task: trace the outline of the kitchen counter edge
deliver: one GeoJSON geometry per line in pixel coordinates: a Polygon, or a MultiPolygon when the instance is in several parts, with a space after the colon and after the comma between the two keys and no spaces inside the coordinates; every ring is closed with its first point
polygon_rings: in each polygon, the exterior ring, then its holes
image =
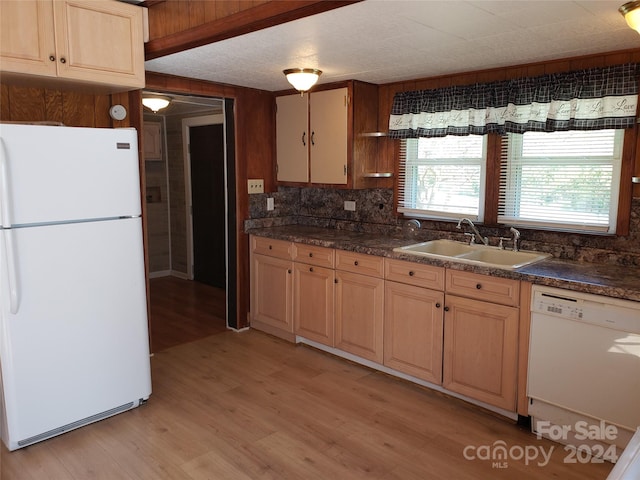
{"type": "Polygon", "coordinates": [[[303,226],[280,226],[274,227],[249,229],[245,232],[251,235],[325,247],[437,266],[458,270],[468,271],[491,276],[521,280],[536,284],[550,286],[575,291],[635,301],[640,301],[640,273],[638,269],[620,266],[580,262],[553,258],[514,270],[487,267],[393,252],[394,248],[417,243],[418,240],[401,237],[375,235],[368,233],[303,226]]]}

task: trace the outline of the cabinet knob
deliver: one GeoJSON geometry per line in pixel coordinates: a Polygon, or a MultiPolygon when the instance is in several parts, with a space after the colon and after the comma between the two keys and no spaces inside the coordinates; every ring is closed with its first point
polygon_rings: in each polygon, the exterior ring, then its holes
{"type": "Polygon", "coordinates": [[[482,285],[478,283],[477,285],[476,283],[476,289],[478,289],[478,290],[482,288],[482,285]]]}
{"type": "Polygon", "coordinates": [[[445,312],[448,312],[449,311],[449,307],[447,306],[445,306],[444,309],[445,312]]]}
{"type": "Polygon", "coordinates": [[[66,59],[63,57],[61,57],[60,60],[61,63],[64,64],[66,63],[66,59]]]}
{"type": "Polygon", "coordinates": [[[272,250],[273,247],[271,246],[273,245],[269,245],[268,248],[270,250],[272,250]]]}
{"type": "Polygon", "coordinates": [[[409,271],[409,276],[414,276],[414,271],[409,271]]]}
{"type": "Polygon", "coordinates": [[[313,257],[313,253],[310,252],[309,255],[309,257],[313,257]]]}
{"type": "Polygon", "coordinates": [[[358,261],[356,261],[358,260],[354,261],[354,265],[357,266],[358,266],[358,261]]]}
{"type": "Polygon", "coordinates": [[[336,284],[338,283],[338,279],[336,277],[334,280],[335,285],[336,284]]]}
{"type": "Polygon", "coordinates": [[[55,62],[56,58],[54,55],[50,55],[49,58],[49,60],[53,62],[54,60],[55,62]]]}
{"type": "Polygon", "coordinates": [[[310,267],[309,270],[311,272],[315,271],[314,270],[313,267],[310,267]]]}
{"type": "Polygon", "coordinates": [[[287,271],[288,274],[291,274],[292,272],[291,268],[290,270],[289,268],[287,271]]]}
{"type": "Polygon", "coordinates": [[[315,145],[315,133],[316,132],[312,131],[311,136],[311,144],[314,145],[315,145]]]}
{"type": "Polygon", "coordinates": [[[441,306],[441,305],[439,302],[435,304],[436,309],[437,308],[440,308],[441,306]]]}
{"type": "Polygon", "coordinates": [[[302,137],[302,142],[303,146],[306,146],[306,132],[307,131],[303,132],[302,137]]]}

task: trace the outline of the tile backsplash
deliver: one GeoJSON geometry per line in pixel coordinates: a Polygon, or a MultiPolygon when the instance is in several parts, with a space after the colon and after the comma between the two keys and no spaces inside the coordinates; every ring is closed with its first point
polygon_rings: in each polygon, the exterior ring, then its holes
{"type": "MultiPolygon", "coordinates": [[[[374,234],[403,236],[402,226],[407,219],[396,217],[394,210],[392,189],[349,190],[305,187],[281,187],[276,192],[250,195],[249,219],[245,221],[245,229],[294,224],[358,231],[374,234]],[[274,198],[274,211],[267,211],[265,200],[270,197],[274,198]],[[344,210],[344,201],[355,201],[355,211],[344,210]]],[[[522,229],[521,248],[525,250],[534,250],[550,253],[559,258],[595,263],[607,263],[640,268],[640,198],[634,198],[631,211],[630,233],[626,236],[591,235],[522,229]]],[[[416,242],[442,238],[450,238],[462,241],[466,240],[462,232],[456,229],[456,223],[452,222],[421,220],[422,227],[414,237],[416,242]]],[[[511,237],[508,227],[496,226],[485,226],[478,224],[480,231],[488,237],[492,245],[497,245],[500,236],[511,237]]]]}

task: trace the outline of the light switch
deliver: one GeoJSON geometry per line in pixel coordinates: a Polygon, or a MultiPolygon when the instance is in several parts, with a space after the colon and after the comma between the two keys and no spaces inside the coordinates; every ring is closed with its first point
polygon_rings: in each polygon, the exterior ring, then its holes
{"type": "Polygon", "coordinates": [[[274,199],[273,197],[269,197],[268,199],[267,197],[267,211],[273,211],[274,209],[274,199]]]}
{"type": "Polygon", "coordinates": [[[248,179],[248,193],[251,194],[264,193],[264,180],[262,179],[248,179]]]}

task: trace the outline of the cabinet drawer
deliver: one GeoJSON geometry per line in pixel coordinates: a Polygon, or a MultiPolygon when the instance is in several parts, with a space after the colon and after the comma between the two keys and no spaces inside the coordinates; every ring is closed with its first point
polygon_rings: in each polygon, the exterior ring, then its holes
{"type": "Polygon", "coordinates": [[[372,255],[362,254],[340,250],[336,250],[336,269],[356,273],[377,277],[383,277],[384,269],[384,261],[383,257],[379,257],[372,255]]]}
{"type": "Polygon", "coordinates": [[[294,260],[297,262],[320,266],[330,268],[334,268],[334,249],[330,248],[304,244],[296,243],[294,246],[294,260]]]}
{"type": "Polygon", "coordinates": [[[445,271],[443,267],[439,267],[420,264],[412,262],[392,259],[385,259],[385,279],[408,284],[443,291],[445,283],[445,271]]]}
{"type": "Polygon", "coordinates": [[[446,293],[458,295],[490,302],[513,306],[519,306],[519,294],[520,282],[517,280],[498,278],[464,271],[446,270],[446,293]]]}
{"type": "Polygon", "coordinates": [[[255,253],[278,258],[287,259],[292,259],[292,243],[287,241],[279,240],[268,238],[252,236],[251,239],[251,249],[253,253],[255,253]]]}

